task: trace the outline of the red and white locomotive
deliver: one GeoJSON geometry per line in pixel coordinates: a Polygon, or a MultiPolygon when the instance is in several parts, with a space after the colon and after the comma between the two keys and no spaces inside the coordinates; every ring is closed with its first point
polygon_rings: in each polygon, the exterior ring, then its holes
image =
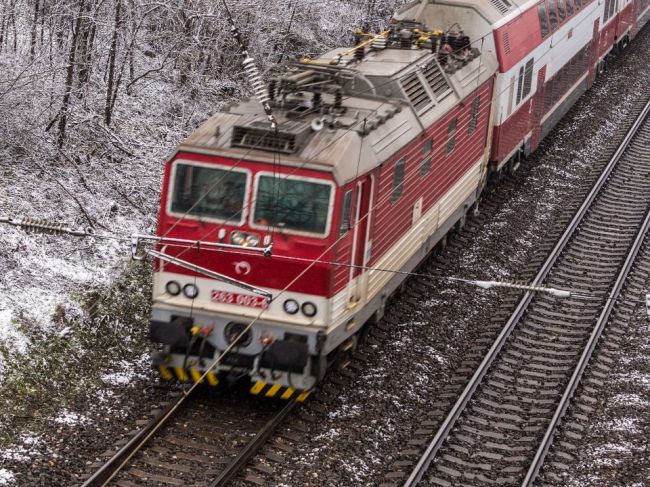
{"type": "Polygon", "coordinates": [[[269,81],[264,108],[253,100],[235,104],[210,118],[177,148],[165,167],[158,233],[167,242],[157,249],[151,328],[152,341],[165,345],[153,358],[163,377],[198,380],[207,369],[206,381],[216,385],[220,376],[250,377],[254,395],[304,398],[334,361],[345,361],[366,321],[381,318],[386,301],[406,275],[389,271],[411,271],[476,204],[489,176],[515,167],[521,156],[530,153],[594,79],[611,48],[625,46],[649,18],[650,0],[535,0],[517,3],[513,0],[413,1],[398,11],[388,31],[374,36],[358,32],[359,43],[351,49],[336,49],[315,60],[301,60],[285,74],[269,81]],[[211,370],[214,360],[227,350],[221,361],[211,370]]]}

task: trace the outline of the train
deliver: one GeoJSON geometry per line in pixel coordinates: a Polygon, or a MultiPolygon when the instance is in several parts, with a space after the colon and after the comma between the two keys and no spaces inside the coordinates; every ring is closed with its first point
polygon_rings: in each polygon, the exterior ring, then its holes
{"type": "Polygon", "coordinates": [[[174,150],[164,167],[155,253],[150,338],[157,345],[151,361],[163,378],[191,382],[249,381],[251,394],[303,401],[332,367],[346,367],[366,324],[380,321],[389,298],[424,258],[475,210],[488,183],[517,168],[604,70],[609,55],[626,47],[650,17],[650,0],[417,0],[400,7],[382,33],[355,32],[355,44],[291,63],[283,73],[264,82],[255,76],[254,87],[263,103],[253,98],[230,104],[201,125],[174,150]]]}

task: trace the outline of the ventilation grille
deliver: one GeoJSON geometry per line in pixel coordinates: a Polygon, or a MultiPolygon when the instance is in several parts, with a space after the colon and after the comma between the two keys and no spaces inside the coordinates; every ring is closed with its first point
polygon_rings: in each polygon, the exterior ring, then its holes
{"type": "Polygon", "coordinates": [[[423,73],[428,83],[435,95],[436,99],[438,102],[442,100],[452,93],[452,91],[444,75],[437,62],[435,61],[423,69],[423,73]]]}
{"type": "Polygon", "coordinates": [[[417,72],[413,72],[399,80],[408,98],[418,113],[419,112],[430,104],[431,100],[425,88],[418,77],[417,72]]]}
{"type": "Polygon", "coordinates": [[[277,131],[271,128],[270,124],[263,122],[253,122],[249,125],[245,126],[234,126],[231,144],[232,147],[238,147],[286,153],[288,154],[297,152],[302,142],[305,138],[308,132],[308,127],[305,123],[291,122],[284,124],[282,131],[277,131]]]}
{"type": "Polygon", "coordinates": [[[509,32],[506,30],[503,34],[503,42],[504,50],[506,54],[510,54],[511,52],[509,36],[509,32]]]}
{"type": "Polygon", "coordinates": [[[509,1],[505,0],[490,0],[493,5],[500,13],[504,14],[508,12],[512,7],[512,5],[509,1]]]}

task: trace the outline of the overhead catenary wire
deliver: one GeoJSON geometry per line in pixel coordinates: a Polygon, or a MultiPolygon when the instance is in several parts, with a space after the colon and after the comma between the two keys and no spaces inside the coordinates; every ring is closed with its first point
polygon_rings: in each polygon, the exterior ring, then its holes
{"type": "MultiPolygon", "coordinates": [[[[275,259],[309,263],[325,265],[333,267],[343,267],[375,272],[380,272],[404,275],[410,277],[414,277],[443,282],[454,282],[469,285],[487,290],[500,288],[538,292],[544,292],[560,298],[577,297],[588,299],[598,299],[598,296],[587,291],[579,289],[561,289],[543,286],[535,286],[529,283],[498,280],[484,280],[473,278],[465,278],[454,276],[440,276],[431,274],[393,269],[335,261],[319,259],[314,259],[278,254],[271,256],[275,259]]],[[[205,249],[206,252],[218,252],[227,254],[246,255],[245,253],[227,249],[205,249]]],[[[175,245],[169,245],[171,248],[175,245]]]]}

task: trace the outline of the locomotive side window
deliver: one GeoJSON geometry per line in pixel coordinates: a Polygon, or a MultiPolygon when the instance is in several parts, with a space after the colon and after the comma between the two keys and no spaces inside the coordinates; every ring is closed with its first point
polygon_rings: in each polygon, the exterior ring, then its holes
{"type": "Polygon", "coordinates": [[[430,170],[432,166],[432,160],[431,156],[426,156],[421,165],[419,175],[422,177],[426,175],[430,170]]]}
{"type": "Polygon", "coordinates": [[[300,232],[323,234],[327,233],[332,188],[331,184],[296,178],[279,178],[275,175],[260,175],[257,184],[253,219],[256,226],[268,226],[300,232]]]}
{"type": "Polygon", "coordinates": [[[353,190],[347,190],[344,195],[342,207],[342,212],[340,222],[339,231],[339,235],[343,235],[349,231],[351,226],[351,216],[352,202],[353,190]]]}
{"type": "Polygon", "coordinates": [[[471,134],[476,131],[478,119],[478,115],[480,106],[480,98],[481,97],[477,96],[473,98],[471,110],[470,119],[468,126],[468,134],[471,134]]]}
{"type": "Polygon", "coordinates": [[[540,24],[542,38],[545,38],[549,33],[549,28],[545,2],[541,2],[538,7],[538,12],[540,24]]]}
{"type": "Polygon", "coordinates": [[[422,155],[425,156],[429,155],[431,153],[433,144],[433,139],[428,139],[423,143],[422,148],[422,155]]]}
{"type": "Polygon", "coordinates": [[[170,212],[196,218],[204,218],[235,223],[242,223],[244,202],[248,177],[247,173],[239,171],[231,171],[210,166],[184,163],[176,163],[174,167],[174,173],[170,212]]]}
{"type": "Polygon", "coordinates": [[[448,127],[448,140],[446,146],[446,152],[447,154],[451,153],[454,149],[456,140],[457,125],[458,119],[454,118],[450,123],[448,127]]]}
{"type": "Polygon", "coordinates": [[[394,171],[392,191],[390,199],[392,203],[396,202],[401,196],[403,192],[403,186],[404,180],[406,159],[402,158],[396,163],[394,171]]]}
{"type": "Polygon", "coordinates": [[[419,173],[420,177],[424,176],[430,171],[432,164],[431,151],[432,153],[433,139],[427,139],[424,143],[422,147],[422,152],[423,160],[421,165],[419,173]]]}

